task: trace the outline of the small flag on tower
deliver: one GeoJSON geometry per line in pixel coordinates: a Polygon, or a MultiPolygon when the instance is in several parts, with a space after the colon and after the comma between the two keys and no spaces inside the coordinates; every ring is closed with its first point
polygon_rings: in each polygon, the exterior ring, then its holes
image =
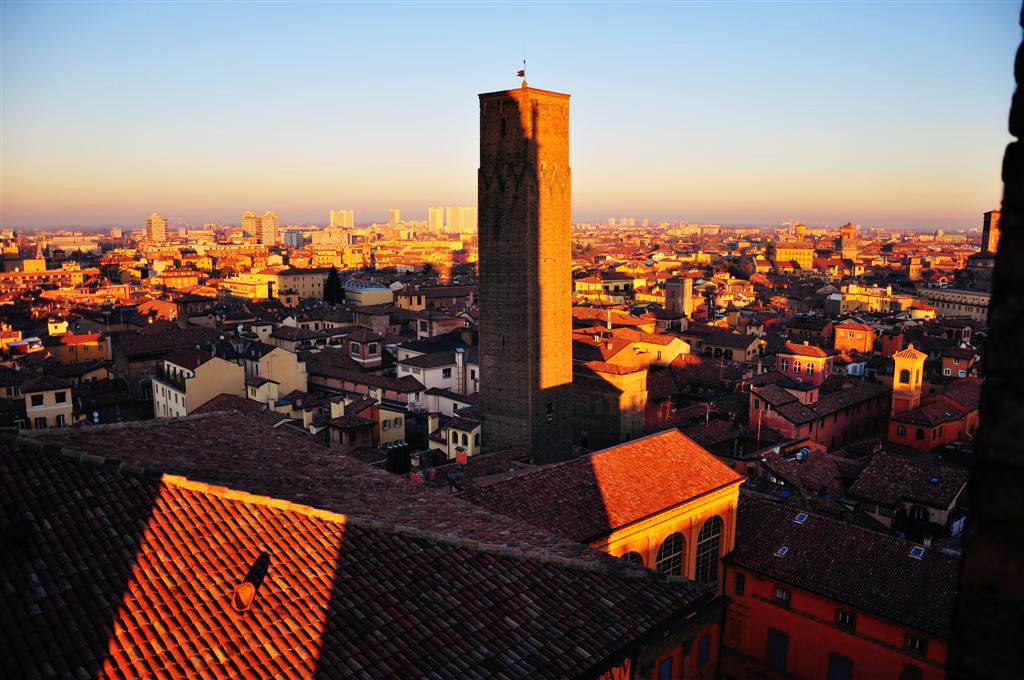
{"type": "Polygon", "coordinates": [[[525,69],[520,69],[522,70],[517,71],[517,77],[525,77],[525,69]]]}

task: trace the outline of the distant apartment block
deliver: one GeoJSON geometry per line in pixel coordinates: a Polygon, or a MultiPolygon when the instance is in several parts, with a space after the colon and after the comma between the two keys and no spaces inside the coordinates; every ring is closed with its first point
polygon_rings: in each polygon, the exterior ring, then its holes
{"type": "Polygon", "coordinates": [[[332,229],[354,228],[354,211],[349,209],[329,210],[329,227],[332,229]]]}

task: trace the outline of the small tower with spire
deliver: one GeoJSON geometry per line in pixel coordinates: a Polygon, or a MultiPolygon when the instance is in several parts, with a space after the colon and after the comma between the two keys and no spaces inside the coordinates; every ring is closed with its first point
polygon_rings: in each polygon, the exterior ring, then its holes
{"type": "Polygon", "coordinates": [[[928,355],[915,349],[912,343],[903,350],[895,352],[892,356],[894,363],[892,410],[891,415],[902,413],[918,407],[920,403],[923,380],[923,366],[928,355]]]}

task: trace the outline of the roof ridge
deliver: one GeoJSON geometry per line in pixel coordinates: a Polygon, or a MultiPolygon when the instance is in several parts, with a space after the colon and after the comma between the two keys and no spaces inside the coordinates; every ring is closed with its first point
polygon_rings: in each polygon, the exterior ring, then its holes
{"type": "MultiPolygon", "coordinates": [[[[270,496],[253,493],[221,484],[202,482],[180,475],[165,473],[155,468],[138,466],[118,458],[101,456],[54,444],[26,435],[12,428],[0,428],[0,440],[15,448],[105,468],[108,472],[152,481],[209,495],[227,500],[283,510],[330,522],[338,522],[358,527],[425,540],[432,543],[443,544],[489,554],[624,578],[645,578],[653,582],[670,580],[653,570],[627,564],[589,562],[539,550],[525,550],[503,544],[484,542],[434,530],[356,515],[346,514],[270,496]]],[[[115,423],[105,426],[113,430],[130,423],[115,423]]],[[[213,412],[201,416],[206,417],[235,412],[213,412]]]]}

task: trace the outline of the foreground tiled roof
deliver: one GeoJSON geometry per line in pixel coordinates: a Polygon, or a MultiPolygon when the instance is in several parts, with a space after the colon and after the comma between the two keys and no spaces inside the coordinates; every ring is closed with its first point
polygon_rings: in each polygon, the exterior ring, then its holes
{"type": "Polygon", "coordinates": [[[15,451],[0,445],[0,522],[4,528],[5,550],[0,568],[0,672],[5,677],[163,677],[484,678],[562,678],[595,676],[633,652],[634,646],[707,598],[696,585],[667,581],[644,569],[639,579],[593,565],[470,542],[411,526],[397,527],[178,477],[154,475],[69,450],[28,451],[19,443],[15,451]],[[255,590],[247,609],[241,596],[250,585],[255,590]]]}
{"type": "Polygon", "coordinates": [[[913,628],[945,638],[949,637],[958,570],[958,557],[928,547],[920,560],[910,557],[912,543],[812,513],[802,525],[794,521],[796,512],[790,508],[746,497],[741,501],[737,518],[736,549],[725,558],[733,564],[913,628]],[[775,553],[784,546],[788,549],[783,557],[775,553]]]}
{"type": "Polygon", "coordinates": [[[739,481],[742,477],[677,430],[669,430],[572,460],[528,470],[500,482],[468,489],[460,498],[575,541],[589,543],[619,528],[710,491],[739,481]]]}
{"type": "Polygon", "coordinates": [[[29,434],[32,440],[74,448],[78,451],[123,461],[127,464],[323,508],[337,512],[426,528],[470,540],[499,543],[527,551],[556,554],[567,558],[620,565],[620,561],[525,524],[512,521],[460,500],[442,497],[402,479],[336,453],[299,430],[278,426],[235,412],[216,412],[198,416],[96,426],[74,431],[40,431],[29,434]]]}

